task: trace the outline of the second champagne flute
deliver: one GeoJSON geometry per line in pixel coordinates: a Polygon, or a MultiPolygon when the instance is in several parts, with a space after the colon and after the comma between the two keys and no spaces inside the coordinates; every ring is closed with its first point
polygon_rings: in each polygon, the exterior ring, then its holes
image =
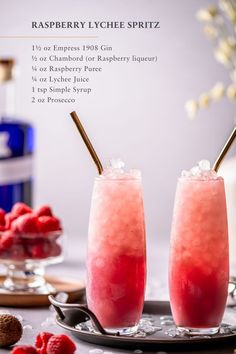
{"type": "MultiPolygon", "coordinates": [[[[208,335],[217,333],[221,323],[226,303],[229,275],[228,241],[227,217],[224,184],[223,178],[217,176],[214,171],[194,168],[189,172],[185,172],[178,182],[175,200],[171,237],[169,280],[171,307],[175,323],[179,329],[194,335],[208,335]]],[[[200,165],[206,165],[205,161],[200,165]]]]}

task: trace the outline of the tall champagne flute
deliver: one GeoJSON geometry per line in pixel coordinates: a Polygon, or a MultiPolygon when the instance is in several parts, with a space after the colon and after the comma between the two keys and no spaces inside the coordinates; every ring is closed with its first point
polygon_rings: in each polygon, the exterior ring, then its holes
{"type": "Polygon", "coordinates": [[[123,173],[118,169],[110,169],[95,179],[90,213],[88,247],[87,258],[87,290],[86,288],[88,306],[95,314],[103,327],[111,332],[119,331],[122,335],[136,333],[138,324],[143,308],[146,277],[146,258],[144,213],[142,191],[141,175],[139,171],[123,173]]]}
{"type": "Polygon", "coordinates": [[[194,335],[203,334],[213,334],[218,332],[226,304],[229,273],[228,235],[224,180],[216,175],[214,171],[202,172],[197,175],[191,175],[179,178],[176,193],[171,236],[169,272],[169,284],[171,307],[175,323],[180,330],[185,330],[194,335]]]}

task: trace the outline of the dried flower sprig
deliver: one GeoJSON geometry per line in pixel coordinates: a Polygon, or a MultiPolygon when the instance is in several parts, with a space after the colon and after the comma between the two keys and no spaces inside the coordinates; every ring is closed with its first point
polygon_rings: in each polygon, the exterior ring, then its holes
{"type": "Polygon", "coordinates": [[[188,115],[191,119],[195,118],[197,113],[200,108],[207,108],[212,103],[220,100],[224,97],[236,102],[236,0],[219,0],[217,5],[209,5],[206,9],[201,9],[197,12],[196,16],[198,20],[204,23],[203,32],[207,38],[213,42],[214,46],[214,55],[216,60],[222,64],[228,70],[229,74],[230,83],[226,85],[220,82],[215,84],[208,92],[200,94],[199,98],[187,101],[185,107],[188,115]]]}

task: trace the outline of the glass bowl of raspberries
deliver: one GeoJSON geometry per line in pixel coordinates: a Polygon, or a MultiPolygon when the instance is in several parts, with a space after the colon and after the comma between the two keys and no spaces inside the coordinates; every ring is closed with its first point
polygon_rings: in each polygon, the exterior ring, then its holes
{"type": "Polygon", "coordinates": [[[63,261],[62,246],[62,228],[60,220],[54,215],[51,207],[46,204],[34,210],[24,203],[16,203],[10,212],[6,213],[0,208],[0,263],[4,264],[7,268],[6,278],[3,284],[4,288],[9,291],[19,291],[44,294],[52,293],[54,289],[44,279],[45,266],[63,261]]]}

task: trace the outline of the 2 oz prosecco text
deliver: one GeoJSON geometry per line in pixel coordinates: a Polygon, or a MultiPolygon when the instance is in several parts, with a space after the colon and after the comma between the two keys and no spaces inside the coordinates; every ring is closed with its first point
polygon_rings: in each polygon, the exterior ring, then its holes
{"type": "Polygon", "coordinates": [[[32,101],[30,102],[35,103],[75,103],[76,100],[73,98],[53,98],[49,96],[45,98],[40,98],[32,97],[32,101]]]}

